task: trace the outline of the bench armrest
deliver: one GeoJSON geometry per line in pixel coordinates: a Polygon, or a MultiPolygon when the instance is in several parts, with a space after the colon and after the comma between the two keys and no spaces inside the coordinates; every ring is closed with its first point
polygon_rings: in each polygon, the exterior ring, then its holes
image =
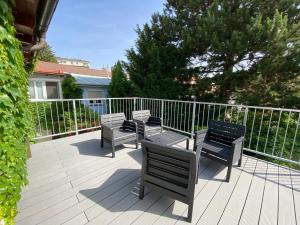
{"type": "Polygon", "coordinates": [[[113,139],[114,137],[114,133],[115,133],[114,131],[119,129],[121,127],[117,126],[119,127],[114,127],[108,126],[104,124],[101,124],[101,131],[102,135],[105,134],[107,135],[105,136],[109,135],[108,136],[113,139]]]}
{"type": "Polygon", "coordinates": [[[244,136],[243,136],[239,138],[238,138],[232,142],[232,147],[233,161],[236,161],[242,154],[243,150],[243,146],[244,136]]]}
{"type": "Polygon", "coordinates": [[[197,162],[199,162],[201,154],[203,142],[199,144],[195,147],[194,151],[196,152],[196,158],[197,162]]]}
{"type": "Polygon", "coordinates": [[[192,150],[197,151],[197,149],[200,149],[198,148],[202,149],[202,146],[204,141],[206,137],[207,131],[207,129],[199,131],[196,131],[194,134],[194,149],[192,150]]]}
{"type": "Polygon", "coordinates": [[[202,129],[204,130],[196,131],[195,134],[196,135],[206,134],[208,131],[208,129],[202,129]]]}
{"type": "Polygon", "coordinates": [[[111,132],[114,130],[118,130],[120,128],[118,127],[114,127],[108,126],[104,124],[101,124],[102,129],[104,129],[108,131],[112,131],[111,132]]]}
{"type": "Polygon", "coordinates": [[[239,138],[238,138],[232,142],[232,145],[237,145],[243,142],[244,140],[244,136],[243,136],[239,138]]]}

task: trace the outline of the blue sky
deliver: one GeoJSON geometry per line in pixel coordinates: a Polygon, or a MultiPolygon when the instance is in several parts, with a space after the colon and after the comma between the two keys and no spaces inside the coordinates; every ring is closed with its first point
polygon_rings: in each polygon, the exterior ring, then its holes
{"type": "Polygon", "coordinates": [[[57,56],[61,57],[78,58],[90,61],[93,68],[99,68],[104,65],[112,66],[118,60],[125,60],[125,49],[132,48],[137,37],[135,30],[136,26],[149,22],[153,13],[162,10],[165,0],[60,0],[47,33],[47,41],[51,46],[57,56]]]}

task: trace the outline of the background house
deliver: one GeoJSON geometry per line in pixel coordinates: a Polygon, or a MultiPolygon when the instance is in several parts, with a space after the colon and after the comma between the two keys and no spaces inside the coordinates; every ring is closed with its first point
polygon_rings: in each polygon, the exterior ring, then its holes
{"type": "Polygon", "coordinates": [[[85,60],[77,59],[73,59],[58,57],[56,57],[57,61],[59,64],[68,65],[80,66],[87,67],[89,68],[90,66],[90,62],[85,60]]]}
{"type": "MultiPolygon", "coordinates": [[[[69,65],[68,60],[61,60],[60,63],[56,63],[48,62],[38,61],[33,74],[29,78],[29,93],[30,99],[36,99],[34,100],[45,99],[63,99],[63,94],[61,86],[61,82],[69,75],[73,76],[76,80],[77,84],[83,89],[83,98],[102,98],[107,97],[107,88],[111,81],[111,73],[110,69],[93,69],[86,66],[81,66],[81,64],[77,64],[69,65]],[[65,62],[66,61],[66,64],[62,64],[65,62]]],[[[89,62],[81,60],[77,60],[80,62],[84,62],[89,66],[89,62]]]]}

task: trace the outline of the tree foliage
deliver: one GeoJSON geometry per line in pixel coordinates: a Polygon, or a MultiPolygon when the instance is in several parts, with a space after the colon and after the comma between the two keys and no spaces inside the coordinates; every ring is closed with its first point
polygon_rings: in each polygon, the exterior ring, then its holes
{"type": "Polygon", "coordinates": [[[136,30],[138,36],[135,49],[128,49],[127,54],[128,62],[126,67],[133,81],[142,91],[142,95],[150,96],[154,93],[161,97],[176,98],[186,95],[191,95],[189,80],[193,77],[197,77],[198,83],[191,91],[203,100],[207,98],[212,101],[226,102],[230,99],[236,99],[239,103],[293,107],[299,107],[300,93],[299,80],[300,68],[299,64],[300,50],[300,1],[288,0],[265,1],[261,0],[232,0],[228,1],[222,0],[206,1],[192,0],[188,1],[180,0],[168,0],[162,13],[153,15],[151,22],[136,30]],[[217,88],[212,92],[212,86],[217,88]]]}
{"type": "Polygon", "coordinates": [[[145,24],[142,28],[138,27],[137,32],[138,37],[135,48],[127,50],[128,63],[125,64],[125,67],[130,76],[130,78],[138,88],[140,95],[145,97],[168,98],[178,98],[178,96],[184,96],[187,90],[185,86],[186,81],[190,80],[189,71],[186,67],[188,60],[186,52],[181,47],[175,31],[178,30],[177,25],[173,23],[164,15],[154,14],[150,24],[145,24]]]}
{"type": "Polygon", "coordinates": [[[0,91],[0,178],[0,223],[9,225],[14,223],[13,219],[17,212],[17,202],[20,198],[21,189],[27,182],[26,175],[27,177],[26,167],[27,149],[26,140],[32,132],[31,127],[31,115],[28,107],[29,103],[27,91],[28,91],[28,75],[24,68],[24,60],[21,48],[21,43],[15,37],[16,32],[14,26],[12,12],[12,5],[10,0],[0,1],[0,91]]]}
{"type": "Polygon", "coordinates": [[[133,85],[131,81],[127,80],[126,75],[124,72],[122,65],[120,61],[118,61],[113,68],[112,73],[112,80],[108,88],[108,92],[110,97],[126,97],[135,96],[136,92],[136,88],[133,85]]]}
{"type": "Polygon", "coordinates": [[[57,60],[56,57],[51,47],[48,43],[46,43],[45,47],[38,51],[36,58],[41,61],[51,62],[55,62],[56,64],[57,60]]]}
{"type": "Polygon", "coordinates": [[[78,86],[74,77],[70,76],[68,76],[62,81],[62,85],[63,97],[66,99],[78,99],[82,98],[83,90],[79,87],[78,86]]]}

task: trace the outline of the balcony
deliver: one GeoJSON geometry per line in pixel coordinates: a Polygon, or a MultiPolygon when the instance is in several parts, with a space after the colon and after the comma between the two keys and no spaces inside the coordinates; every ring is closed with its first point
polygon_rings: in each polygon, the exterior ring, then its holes
{"type": "MultiPolygon", "coordinates": [[[[234,167],[229,184],[225,182],[226,170],[222,165],[205,158],[201,158],[199,180],[196,186],[192,224],[297,224],[300,220],[300,172],[296,170],[254,157],[259,156],[299,165],[299,118],[300,112],[296,110],[209,103],[148,99],[127,98],[125,99],[73,100],[38,102],[31,103],[36,116],[37,140],[68,136],[62,138],[49,140],[31,145],[32,157],[28,162],[29,184],[23,189],[22,198],[18,205],[19,213],[16,218],[17,224],[174,224],[190,224],[185,221],[187,205],[166,197],[154,191],[146,190],[145,200],[139,200],[138,196],[141,161],[141,149],[135,149],[134,143],[121,146],[116,149],[116,158],[111,158],[111,147],[107,144],[104,149],[100,149],[100,131],[84,132],[99,129],[99,114],[110,112],[125,112],[130,120],[132,109],[150,109],[153,114],[162,118],[165,129],[171,129],[192,136],[193,131],[204,128],[209,119],[217,119],[246,124],[247,128],[243,162],[242,167],[234,167]],[[298,122],[294,124],[293,117],[298,122]]],[[[186,144],[180,143],[182,147],[186,144]]]]}

